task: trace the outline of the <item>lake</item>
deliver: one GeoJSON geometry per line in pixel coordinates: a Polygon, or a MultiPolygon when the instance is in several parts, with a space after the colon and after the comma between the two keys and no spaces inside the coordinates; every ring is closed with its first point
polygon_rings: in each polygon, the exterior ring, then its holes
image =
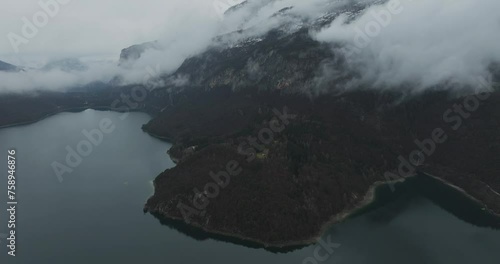
{"type": "MultiPolygon", "coordinates": [[[[253,263],[344,263],[349,264],[374,263],[378,264],[467,263],[500,264],[500,231],[488,227],[471,224],[477,219],[479,224],[493,220],[481,214],[479,209],[447,209],[446,204],[457,204],[455,198],[443,198],[444,204],[434,201],[431,196],[417,192],[404,192],[396,198],[386,199],[373,208],[343,223],[333,226],[323,238],[339,245],[334,251],[319,250],[320,243],[285,253],[275,253],[264,250],[212,239],[199,240],[162,224],[150,214],[143,214],[143,205],[153,192],[152,181],[159,173],[175,165],[166,154],[170,144],[151,137],[140,129],[151,117],[142,113],[131,113],[127,116],[113,112],[87,110],[80,113],[62,113],[33,124],[0,130],[0,167],[3,176],[0,185],[0,233],[7,234],[7,196],[6,161],[7,149],[14,147],[17,151],[17,238],[16,257],[8,257],[5,238],[0,238],[0,263],[38,264],[79,263],[253,263]],[[69,167],[72,171],[57,177],[52,165],[55,161],[67,166],[65,160],[69,148],[76,149],[82,141],[88,140],[82,131],[91,131],[97,128],[102,120],[110,121],[115,130],[103,134],[102,142],[92,146],[89,156],[83,157],[77,166],[69,167]]],[[[410,184],[398,186],[399,190],[412,189],[410,184]]],[[[464,202],[464,208],[473,208],[468,204],[464,202]]]]}

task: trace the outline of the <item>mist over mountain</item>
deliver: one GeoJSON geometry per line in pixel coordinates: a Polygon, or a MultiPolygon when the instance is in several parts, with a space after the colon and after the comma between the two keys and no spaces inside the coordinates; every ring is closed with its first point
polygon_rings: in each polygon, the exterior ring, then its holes
{"type": "Polygon", "coordinates": [[[41,68],[42,71],[46,71],[59,70],[66,72],[79,71],[84,71],[88,69],[88,66],[78,59],[74,58],[66,58],[68,59],[64,59],[52,61],[48,63],[41,68]]]}
{"type": "Polygon", "coordinates": [[[391,1],[383,5],[373,5],[354,18],[348,14],[342,14],[329,25],[313,33],[315,39],[331,44],[335,51],[346,54],[347,65],[361,75],[354,81],[372,82],[374,87],[397,87],[404,84],[409,85],[414,89],[424,89],[446,83],[452,86],[475,85],[478,76],[491,77],[491,66],[500,61],[500,46],[496,45],[500,40],[500,14],[496,11],[500,9],[500,2],[492,0],[479,1],[467,0],[424,0],[418,1],[403,0],[399,1],[391,1]],[[398,12],[390,14],[388,7],[394,2],[398,12]]]}
{"type": "Polygon", "coordinates": [[[1,61],[0,62],[0,71],[7,72],[19,71],[20,70],[17,66],[1,61]]]}
{"type": "Polygon", "coordinates": [[[162,78],[168,79],[185,78],[184,84],[200,84],[200,78],[207,80],[224,79],[223,69],[228,70],[232,69],[235,74],[224,82],[255,84],[276,65],[282,65],[289,74],[304,67],[303,74],[290,78],[284,76],[272,83],[280,89],[291,86],[294,92],[300,91],[315,94],[334,89],[349,89],[369,85],[375,88],[409,89],[419,91],[438,86],[443,90],[474,85],[477,76],[491,77],[492,65],[500,60],[500,50],[498,46],[500,23],[499,2],[492,0],[478,1],[468,0],[424,0],[420,1],[402,0],[381,1],[377,0],[348,0],[344,1],[316,0],[309,1],[287,0],[277,1],[249,0],[230,8],[219,17],[214,8],[193,0],[194,7],[187,13],[188,7],[175,5],[183,15],[173,17],[164,34],[158,36],[157,40],[124,48],[114,63],[91,65],[83,65],[75,59],[50,63],[44,67],[45,74],[35,72],[3,75],[4,83],[0,85],[0,91],[13,90],[47,89],[55,90],[82,85],[95,81],[107,82],[119,79],[121,85],[140,83],[150,68],[160,68],[162,78]],[[215,55],[223,55],[240,67],[230,68],[227,60],[220,61],[215,55]],[[274,41],[282,43],[272,49],[265,49],[266,42],[269,46],[274,41]],[[391,6],[399,11],[393,14],[388,11],[391,6]],[[295,55],[286,57],[283,52],[295,55]],[[193,67],[193,61],[197,61],[197,67],[193,67]],[[200,77],[202,71],[206,76],[200,77]]]}
{"type": "Polygon", "coordinates": [[[119,65],[125,67],[129,66],[127,65],[132,63],[132,64],[136,61],[141,57],[143,53],[151,49],[154,50],[161,50],[162,48],[158,42],[159,41],[151,41],[153,42],[148,42],[131,46],[122,50],[120,54],[119,65]]]}

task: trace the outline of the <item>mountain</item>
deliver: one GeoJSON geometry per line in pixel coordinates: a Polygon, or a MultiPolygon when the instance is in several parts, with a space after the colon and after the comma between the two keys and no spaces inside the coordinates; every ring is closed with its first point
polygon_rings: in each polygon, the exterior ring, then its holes
{"type": "Polygon", "coordinates": [[[20,71],[20,68],[11,64],[1,61],[0,62],[0,71],[9,72],[13,72],[20,71]]]}
{"type": "MultiPolygon", "coordinates": [[[[211,48],[202,53],[187,59],[172,76],[189,76],[191,86],[212,87],[230,86],[235,90],[241,90],[251,87],[258,87],[265,90],[279,90],[288,93],[299,93],[312,94],[317,93],[319,89],[326,89],[320,82],[322,66],[326,65],[333,67],[331,71],[339,74],[329,82],[339,84],[347,82],[355,73],[350,71],[343,61],[343,56],[334,53],[330,45],[316,41],[311,36],[311,31],[318,29],[330,23],[341,14],[349,14],[353,17],[360,13],[370,4],[375,4],[384,1],[372,1],[332,7],[327,5],[324,11],[318,17],[306,19],[293,14],[294,6],[284,8],[271,15],[269,19],[278,19],[277,26],[269,31],[262,35],[254,35],[255,27],[243,23],[240,30],[216,37],[211,48]]],[[[230,15],[241,16],[247,6],[254,13],[264,6],[254,6],[244,2],[227,11],[230,15]]],[[[259,3],[268,3],[263,0],[259,3]]],[[[332,90],[331,86],[326,88],[332,90]]]]}
{"type": "Polygon", "coordinates": [[[122,50],[120,54],[119,65],[121,66],[125,66],[130,63],[132,63],[141,57],[141,56],[145,51],[150,50],[160,50],[161,46],[158,41],[151,41],[153,42],[148,42],[131,46],[122,50]]]}
{"type": "MultiPolygon", "coordinates": [[[[373,83],[360,83],[347,89],[353,79],[363,74],[362,69],[352,69],[339,49],[313,39],[310,32],[329,24],[342,13],[353,19],[370,5],[381,1],[348,1],[345,6],[333,1],[314,16],[296,16],[295,6],[285,6],[270,13],[262,22],[252,20],[259,10],[274,1],[249,1],[226,12],[226,16],[244,17],[237,30],[214,38],[213,44],[203,52],[189,58],[174,72],[164,78],[164,86],[151,90],[144,86],[103,88],[98,84],[89,92],[65,94],[57,93],[42,93],[37,99],[16,95],[0,98],[0,111],[8,113],[0,117],[0,126],[38,118],[65,109],[92,107],[102,109],[112,109],[113,102],[121,102],[139,88],[147,89],[147,97],[125,110],[146,112],[154,116],[142,129],[152,135],[174,143],[168,153],[178,165],[161,173],[154,181],[155,192],[143,208],[163,222],[201,229],[217,237],[224,236],[257,243],[265,247],[282,247],[313,243],[331,223],[339,222],[374,199],[375,188],[382,185],[393,186],[394,182],[426,174],[477,202],[490,217],[476,221],[476,225],[500,228],[500,182],[500,91],[496,83],[500,82],[500,68],[497,63],[491,66],[493,88],[486,92],[444,89],[446,83],[421,92],[411,92],[412,83],[389,89],[373,89],[373,83]],[[274,26],[269,30],[260,30],[269,24],[274,26]]],[[[150,42],[123,49],[119,63],[125,66],[137,59],[147,50],[160,48],[158,42],[150,42]]],[[[452,213],[462,217],[458,209],[452,213]]]]}
{"type": "MultiPolygon", "coordinates": [[[[229,236],[258,243],[266,247],[281,247],[306,244],[315,241],[328,225],[342,220],[355,210],[372,201],[375,187],[419,174],[433,175],[439,182],[459,190],[476,201],[489,213],[500,217],[500,135],[500,92],[498,88],[482,94],[445,90],[446,83],[422,93],[408,94],[407,85],[391,89],[373,89],[371,83],[359,83],[355,89],[345,89],[361,73],[348,65],[344,56],[330,46],[312,39],[310,31],[328,24],[342,13],[355,18],[369,5],[382,0],[327,9],[314,19],[293,16],[294,7],[283,8],[269,19],[285,16],[274,28],[262,35],[249,34],[257,26],[243,23],[240,30],[215,38],[213,46],[202,53],[187,59],[169,78],[184,77],[189,79],[184,86],[171,85],[154,90],[148,105],[163,110],[142,129],[154,135],[175,143],[169,153],[178,165],[164,172],[154,180],[155,194],[146,202],[145,209],[163,221],[182,222],[213,234],[229,236]],[[460,116],[456,108],[476,100],[481,107],[460,116]]],[[[249,3],[233,8],[227,15],[237,15],[254,6],[249,3]]],[[[498,217],[478,224],[500,228],[498,217]]],[[[492,65],[493,83],[500,81],[497,68],[492,65]]]]}

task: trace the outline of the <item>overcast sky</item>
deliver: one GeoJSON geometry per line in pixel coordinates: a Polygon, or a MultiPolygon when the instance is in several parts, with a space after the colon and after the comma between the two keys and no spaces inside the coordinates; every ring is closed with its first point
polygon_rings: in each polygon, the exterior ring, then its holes
{"type": "MultiPolygon", "coordinates": [[[[19,45],[19,53],[15,53],[10,43],[8,36],[11,32],[22,36],[23,16],[31,21],[36,13],[43,10],[39,4],[39,0],[2,0],[0,16],[0,59],[15,63],[17,59],[33,60],[35,58],[81,56],[95,56],[117,58],[121,49],[131,45],[158,39],[172,32],[188,23],[201,17],[205,19],[218,19],[218,14],[211,0],[63,0],[70,2],[64,5],[60,4],[60,10],[54,17],[50,17],[47,25],[41,28],[36,36],[30,40],[28,44],[19,45]]],[[[223,3],[234,3],[234,0],[222,0],[223,3]]],[[[200,34],[195,29],[189,34],[200,34]]],[[[40,0],[45,3],[55,0],[40,0]]]]}

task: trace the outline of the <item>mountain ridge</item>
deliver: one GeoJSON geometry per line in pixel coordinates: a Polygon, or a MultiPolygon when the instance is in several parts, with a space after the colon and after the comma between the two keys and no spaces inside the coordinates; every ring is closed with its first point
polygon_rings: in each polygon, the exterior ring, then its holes
{"type": "Polygon", "coordinates": [[[0,62],[0,71],[9,72],[16,72],[21,71],[21,68],[18,67],[14,65],[1,61],[0,62]]]}

